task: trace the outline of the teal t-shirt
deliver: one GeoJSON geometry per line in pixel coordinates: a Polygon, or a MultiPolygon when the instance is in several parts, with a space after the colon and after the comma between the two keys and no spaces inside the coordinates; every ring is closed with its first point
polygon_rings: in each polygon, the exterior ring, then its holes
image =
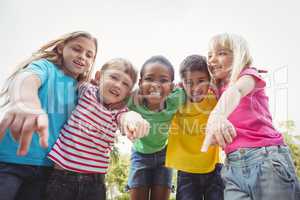
{"type": "Polygon", "coordinates": [[[145,137],[136,140],[133,145],[134,150],[138,152],[148,154],[157,152],[161,150],[166,146],[167,142],[169,126],[170,126],[172,119],[174,115],[177,111],[180,106],[185,102],[185,94],[184,90],[180,88],[175,88],[170,94],[167,98],[165,105],[165,109],[160,112],[154,112],[150,110],[144,105],[134,105],[132,98],[129,99],[128,104],[129,109],[138,113],[145,119],[150,123],[150,127],[149,134],[145,137]]]}
{"type": "Polygon", "coordinates": [[[47,157],[48,153],[58,137],[61,128],[68,118],[77,103],[77,81],[71,77],[66,75],[53,63],[45,59],[41,59],[33,62],[26,68],[24,70],[37,75],[41,81],[41,86],[38,92],[42,107],[48,115],[49,121],[49,146],[46,150],[39,145],[39,138],[37,134],[33,134],[32,142],[31,143],[28,154],[25,156],[18,156],[16,155],[18,144],[12,137],[9,130],[6,130],[5,136],[0,142],[0,162],[4,162],[40,166],[49,166],[53,164],[47,157]]]}

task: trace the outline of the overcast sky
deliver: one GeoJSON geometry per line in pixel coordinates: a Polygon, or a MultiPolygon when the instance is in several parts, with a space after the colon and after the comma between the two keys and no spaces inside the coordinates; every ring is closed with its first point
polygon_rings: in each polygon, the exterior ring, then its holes
{"type": "Polygon", "coordinates": [[[1,71],[0,82],[3,83],[4,79],[19,61],[27,57],[41,45],[65,33],[77,30],[85,30],[94,34],[99,40],[99,52],[96,63],[98,68],[107,60],[114,57],[124,57],[132,61],[138,69],[149,56],[160,54],[164,55],[171,60],[177,70],[179,64],[184,57],[191,54],[199,54],[206,55],[208,41],[213,35],[224,32],[240,34],[249,42],[254,60],[254,65],[268,70],[270,72],[265,76],[268,83],[268,93],[270,97],[270,106],[274,119],[275,126],[280,121],[289,119],[296,120],[298,133],[300,129],[299,97],[300,93],[300,63],[299,59],[300,47],[300,25],[299,1],[275,1],[267,0],[237,1],[164,0],[157,0],[145,1],[141,0],[77,1],[48,0],[50,1],[32,0],[21,1],[13,0],[0,0],[0,39],[1,71]]]}

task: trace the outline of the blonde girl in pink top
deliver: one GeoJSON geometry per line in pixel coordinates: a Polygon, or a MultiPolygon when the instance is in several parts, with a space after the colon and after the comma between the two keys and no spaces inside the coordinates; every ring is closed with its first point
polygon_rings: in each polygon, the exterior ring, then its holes
{"type": "Polygon", "coordinates": [[[219,101],[215,108],[211,113],[207,125],[206,136],[205,141],[202,147],[202,151],[207,151],[208,146],[214,144],[219,144],[224,150],[227,156],[224,168],[222,170],[222,174],[225,184],[224,196],[225,200],[270,200],[279,199],[300,200],[300,188],[288,147],[284,143],[283,136],[272,126],[272,120],[268,106],[268,98],[265,93],[265,88],[266,84],[256,69],[251,67],[252,60],[247,43],[242,37],[236,35],[224,33],[213,37],[210,42],[208,57],[208,63],[209,69],[220,95],[219,101]]]}

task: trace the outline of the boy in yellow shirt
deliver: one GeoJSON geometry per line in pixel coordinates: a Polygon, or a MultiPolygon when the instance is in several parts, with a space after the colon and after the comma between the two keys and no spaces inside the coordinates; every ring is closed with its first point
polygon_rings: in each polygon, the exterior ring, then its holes
{"type": "Polygon", "coordinates": [[[177,180],[176,200],[196,200],[200,199],[209,200],[224,200],[223,194],[224,186],[221,178],[220,171],[222,167],[220,163],[220,150],[218,146],[211,146],[206,153],[200,152],[200,148],[204,139],[205,128],[209,114],[217,102],[215,95],[209,89],[210,77],[207,66],[206,58],[199,55],[191,55],[184,59],[180,66],[180,75],[183,82],[183,87],[187,96],[187,102],[177,112],[174,117],[170,128],[166,158],[166,167],[178,169],[177,180]]]}

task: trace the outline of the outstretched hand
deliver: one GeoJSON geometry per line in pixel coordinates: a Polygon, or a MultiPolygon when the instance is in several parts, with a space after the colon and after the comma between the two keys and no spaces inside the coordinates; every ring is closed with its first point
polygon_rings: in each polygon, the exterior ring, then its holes
{"type": "Polygon", "coordinates": [[[0,122],[0,140],[2,139],[7,129],[11,129],[11,134],[14,139],[19,142],[19,146],[17,154],[22,156],[27,154],[34,132],[36,132],[39,136],[39,141],[41,146],[45,148],[48,147],[48,117],[46,113],[41,109],[29,109],[27,108],[23,109],[25,105],[9,104],[6,108],[4,112],[3,117],[0,122]]]}
{"type": "Polygon", "coordinates": [[[141,116],[141,115],[133,111],[129,111],[129,112],[122,114],[121,119],[121,129],[122,133],[128,137],[131,141],[134,141],[136,139],[141,138],[147,135],[149,135],[148,134],[150,127],[149,122],[144,119],[141,116]]]}
{"type": "Polygon", "coordinates": [[[216,145],[216,144],[223,148],[224,148],[233,141],[233,138],[236,137],[236,132],[234,127],[230,121],[220,116],[215,115],[215,116],[210,117],[207,123],[206,132],[205,138],[201,148],[201,152],[207,152],[210,145],[216,145]]]}

